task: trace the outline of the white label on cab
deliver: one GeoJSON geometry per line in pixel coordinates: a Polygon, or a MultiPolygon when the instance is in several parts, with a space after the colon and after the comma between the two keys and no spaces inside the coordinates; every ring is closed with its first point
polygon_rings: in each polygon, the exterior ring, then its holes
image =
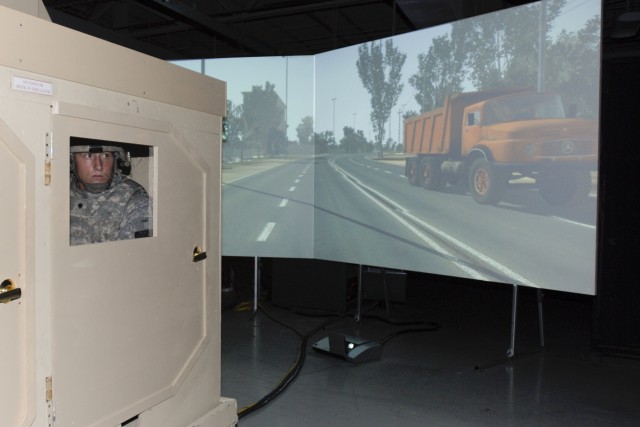
{"type": "Polygon", "coordinates": [[[50,96],[54,95],[53,94],[53,84],[50,82],[41,81],[17,76],[12,76],[12,89],[16,90],[50,96]]]}

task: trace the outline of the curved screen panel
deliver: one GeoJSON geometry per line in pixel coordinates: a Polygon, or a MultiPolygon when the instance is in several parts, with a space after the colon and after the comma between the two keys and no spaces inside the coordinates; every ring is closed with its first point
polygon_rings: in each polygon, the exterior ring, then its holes
{"type": "Polygon", "coordinates": [[[588,294],[595,293],[600,40],[600,1],[548,0],[313,56],[208,60],[179,63],[228,82],[228,105],[223,148],[223,255],[324,259],[588,294]]]}

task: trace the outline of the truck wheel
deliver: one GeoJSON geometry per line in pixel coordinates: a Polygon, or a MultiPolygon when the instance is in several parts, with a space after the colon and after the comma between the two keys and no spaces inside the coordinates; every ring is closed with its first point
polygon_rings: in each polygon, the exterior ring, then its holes
{"type": "Polygon", "coordinates": [[[407,160],[406,173],[409,183],[414,186],[419,186],[419,180],[418,159],[413,158],[407,160]]]}
{"type": "Polygon", "coordinates": [[[562,206],[578,204],[587,198],[591,188],[591,175],[589,171],[561,170],[540,175],[536,180],[541,197],[549,204],[555,206],[562,206]]]}
{"type": "Polygon", "coordinates": [[[470,169],[469,182],[469,189],[473,198],[477,203],[484,204],[497,204],[502,198],[506,190],[507,182],[502,173],[495,168],[492,163],[484,158],[479,158],[473,162],[470,169]]]}
{"type": "Polygon", "coordinates": [[[441,180],[441,167],[440,162],[438,159],[431,157],[424,157],[420,163],[420,183],[422,187],[428,190],[435,190],[440,188],[441,180]]]}

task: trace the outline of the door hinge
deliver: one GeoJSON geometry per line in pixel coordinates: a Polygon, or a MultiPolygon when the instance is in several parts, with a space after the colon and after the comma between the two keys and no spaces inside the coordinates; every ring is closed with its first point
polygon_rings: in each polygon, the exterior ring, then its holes
{"type": "Polygon", "coordinates": [[[47,408],[47,414],[48,422],[47,427],[55,427],[56,423],[55,406],[53,400],[52,377],[48,376],[45,380],[45,393],[47,408]]]}
{"type": "Polygon", "coordinates": [[[49,186],[51,182],[51,161],[53,158],[53,149],[52,132],[45,132],[45,153],[44,176],[44,185],[49,186]]]}
{"type": "Polygon", "coordinates": [[[46,401],[49,402],[53,400],[52,397],[52,377],[48,376],[50,377],[46,377],[45,384],[46,382],[46,401]]]}

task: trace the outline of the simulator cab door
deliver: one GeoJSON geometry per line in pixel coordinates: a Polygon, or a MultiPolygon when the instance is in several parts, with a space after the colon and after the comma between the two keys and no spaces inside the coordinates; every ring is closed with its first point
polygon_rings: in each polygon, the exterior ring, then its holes
{"type": "Polygon", "coordinates": [[[61,106],[53,117],[54,153],[52,178],[53,202],[52,271],[52,397],[58,427],[75,426],[108,426],[119,425],[174,395],[191,368],[197,361],[209,338],[206,326],[207,258],[209,176],[207,164],[190,150],[188,145],[173,134],[171,126],[163,122],[99,111],[77,106],[61,106]],[[69,196],[70,140],[74,137],[86,138],[132,144],[150,149],[148,158],[134,158],[132,176],[147,189],[153,204],[153,229],[152,236],[128,240],[71,246],[69,240],[69,196]]]}
{"type": "Polygon", "coordinates": [[[4,122],[0,118],[0,191],[3,207],[0,217],[0,321],[1,328],[0,343],[0,359],[3,367],[0,382],[0,426],[30,426],[34,416],[34,373],[35,367],[33,325],[33,271],[32,267],[34,202],[34,165],[33,156],[4,122]]]}

